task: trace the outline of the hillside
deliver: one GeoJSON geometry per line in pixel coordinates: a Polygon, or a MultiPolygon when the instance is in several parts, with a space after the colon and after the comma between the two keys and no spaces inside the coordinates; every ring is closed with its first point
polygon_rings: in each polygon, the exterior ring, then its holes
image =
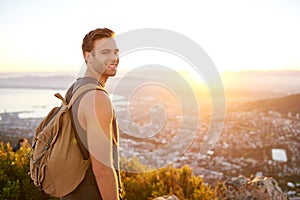
{"type": "Polygon", "coordinates": [[[39,76],[25,75],[27,76],[22,76],[8,77],[0,78],[0,88],[24,88],[45,89],[66,89],[75,79],[75,77],[71,76],[66,76],[62,75],[56,76],[39,76]]]}
{"type": "MultiPolygon", "coordinates": [[[[300,85],[300,71],[245,71],[241,72],[228,72],[221,74],[226,95],[229,99],[265,99],[282,97],[287,95],[300,93],[299,83],[300,85]]],[[[157,82],[173,86],[178,90],[185,90],[184,83],[186,82],[180,79],[180,73],[170,73],[170,71],[160,69],[155,69],[151,68],[147,69],[143,69],[130,71],[122,75],[122,70],[117,77],[109,79],[107,84],[107,88],[110,92],[115,93],[113,92],[129,93],[141,84],[148,82],[157,82]]],[[[21,74],[20,73],[10,74],[0,73],[0,88],[34,88],[39,89],[43,88],[48,89],[65,89],[75,80],[76,76],[71,74],[49,73],[40,74],[32,72],[31,75],[21,74]]],[[[200,88],[203,86],[193,85],[200,88]]]]}
{"type": "Polygon", "coordinates": [[[276,111],[283,114],[288,114],[286,113],[291,112],[293,114],[300,113],[300,93],[296,94],[294,94],[278,98],[265,99],[254,101],[247,103],[246,103],[241,106],[239,106],[239,109],[246,111],[254,110],[265,111],[269,111],[271,110],[276,111]]]}

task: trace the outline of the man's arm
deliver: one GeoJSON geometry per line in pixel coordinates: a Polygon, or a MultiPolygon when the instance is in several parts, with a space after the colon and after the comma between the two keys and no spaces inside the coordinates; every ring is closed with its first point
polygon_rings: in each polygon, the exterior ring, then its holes
{"type": "Polygon", "coordinates": [[[87,131],[87,136],[88,146],[90,154],[92,164],[92,168],[97,182],[98,187],[101,193],[103,200],[118,200],[118,193],[117,178],[116,173],[113,166],[113,159],[112,154],[113,150],[112,141],[112,124],[113,114],[111,102],[107,94],[102,91],[91,91],[86,94],[82,99],[79,106],[79,110],[78,115],[80,122],[83,122],[82,125],[87,131]]]}

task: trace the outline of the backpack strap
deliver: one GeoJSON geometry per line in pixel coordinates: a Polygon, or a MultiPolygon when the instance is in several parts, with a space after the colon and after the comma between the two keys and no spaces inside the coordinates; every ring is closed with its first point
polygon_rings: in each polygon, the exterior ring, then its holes
{"type": "Polygon", "coordinates": [[[90,90],[101,90],[105,92],[107,94],[109,93],[102,87],[101,86],[89,83],[90,84],[85,84],[77,89],[75,93],[72,96],[68,104],[68,109],[70,109],[70,108],[79,96],[83,93],[90,90]]]}
{"type": "MultiPolygon", "coordinates": [[[[95,84],[89,83],[90,84],[86,84],[78,88],[74,94],[72,96],[69,102],[67,102],[68,96],[67,98],[67,94],[65,98],[62,97],[60,93],[55,93],[54,96],[62,100],[62,102],[65,106],[66,104],[69,110],[73,104],[80,95],[87,91],[92,90],[101,90],[108,94],[108,93],[104,88],[100,86],[95,84]]],[[[73,84],[66,93],[69,94],[69,91],[73,88],[73,84]]]]}
{"type": "MultiPolygon", "coordinates": [[[[85,92],[89,91],[90,90],[100,90],[104,91],[108,96],[109,94],[102,86],[91,83],[87,83],[79,87],[75,92],[70,99],[70,94],[71,96],[74,84],[69,88],[69,90],[66,95],[65,101],[68,106],[68,109],[72,108],[71,107],[78,98],[81,95],[85,92]],[[67,103],[68,98],[70,100],[68,104],[67,103]]],[[[119,167],[119,152],[117,148],[119,140],[118,135],[118,131],[117,124],[115,116],[115,111],[113,110],[113,138],[113,142],[115,146],[116,144],[115,150],[113,150],[113,158],[115,161],[115,167],[114,165],[117,174],[118,180],[120,199],[121,199],[122,190],[120,170],[119,167]]],[[[80,138],[79,134],[75,128],[74,130],[76,139],[77,139],[79,146],[84,158],[86,159],[90,159],[89,152],[85,146],[80,138]]],[[[73,115],[71,114],[72,124],[74,128],[74,122],[73,115]]]]}
{"type": "MultiPolygon", "coordinates": [[[[63,98],[62,100],[64,104],[64,101],[71,113],[72,113],[72,109],[70,109],[71,107],[80,96],[91,90],[101,90],[108,94],[108,92],[102,87],[96,84],[92,83],[88,83],[81,86],[72,94],[72,91],[74,87],[74,84],[70,87],[66,93],[65,99],[63,98]]],[[[82,140],[85,136],[80,132],[78,132],[74,123],[73,114],[71,114],[71,118],[72,124],[76,139],[77,139],[79,147],[83,156],[85,160],[88,160],[90,156],[86,146],[84,144],[82,140]]]]}

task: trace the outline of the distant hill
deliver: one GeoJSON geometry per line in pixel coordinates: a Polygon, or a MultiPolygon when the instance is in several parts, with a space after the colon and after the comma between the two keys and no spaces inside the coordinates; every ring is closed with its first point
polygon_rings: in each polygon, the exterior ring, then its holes
{"type": "Polygon", "coordinates": [[[20,76],[4,77],[0,78],[0,88],[22,88],[49,89],[66,89],[75,79],[75,77],[71,76],[64,75],[54,76],[37,76],[28,75],[24,76],[20,76]]]}
{"type": "Polygon", "coordinates": [[[227,97],[247,97],[249,98],[254,97],[260,99],[264,99],[281,97],[285,96],[289,94],[295,94],[300,93],[300,71],[242,71],[240,72],[224,72],[223,77],[224,86],[226,90],[227,97]]]}
{"type": "Polygon", "coordinates": [[[272,110],[275,111],[279,112],[283,114],[288,114],[286,113],[291,112],[292,114],[299,113],[300,113],[300,93],[296,94],[290,95],[284,97],[278,98],[269,99],[265,99],[254,101],[248,103],[244,103],[244,104],[239,106],[239,109],[242,110],[247,111],[251,110],[268,111],[272,110]]]}
{"type": "MultiPolygon", "coordinates": [[[[265,99],[282,97],[287,95],[300,93],[300,71],[243,71],[239,72],[225,72],[221,74],[227,98],[242,99],[265,99]]],[[[65,74],[63,75],[59,73],[57,75],[53,73],[41,74],[32,72],[31,75],[21,74],[10,74],[0,73],[0,88],[32,88],[43,89],[41,88],[50,89],[67,89],[75,79],[77,75],[65,74]]],[[[121,91],[129,93],[136,87],[137,87],[142,83],[159,81],[158,82],[168,81],[174,85],[178,84],[175,89],[184,90],[182,83],[182,81],[178,81],[178,77],[173,74],[168,70],[163,70],[160,68],[144,68],[140,70],[132,71],[125,73],[124,71],[125,77],[120,72],[119,76],[108,80],[107,89],[112,92],[119,92],[114,88],[121,88],[127,91],[121,91]]],[[[202,78],[205,82],[205,77],[202,78]]]]}

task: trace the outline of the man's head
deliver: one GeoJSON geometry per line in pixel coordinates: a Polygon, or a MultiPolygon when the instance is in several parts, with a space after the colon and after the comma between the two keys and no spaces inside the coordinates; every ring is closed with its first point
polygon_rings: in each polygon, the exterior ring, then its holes
{"type": "Polygon", "coordinates": [[[107,28],[100,28],[93,30],[89,32],[89,33],[85,35],[84,40],[83,38],[82,49],[83,53],[87,51],[87,52],[91,52],[94,49],[95,45],[95,41],[98,40],[105,38],[110,38],[114,37],[114,32],[111,30],[107,28]]]}
{"type": "Polygon", "coordinates": [[[87,71],[97,76],[115,76],[119,60],[118,55],[119,50],[118,50],[115,42],[113,38],[115,33],[109,29],[105,28],[99,28],[89,32],[83,39],[82,48],[84,59],[87,65],[87,71]]]}

